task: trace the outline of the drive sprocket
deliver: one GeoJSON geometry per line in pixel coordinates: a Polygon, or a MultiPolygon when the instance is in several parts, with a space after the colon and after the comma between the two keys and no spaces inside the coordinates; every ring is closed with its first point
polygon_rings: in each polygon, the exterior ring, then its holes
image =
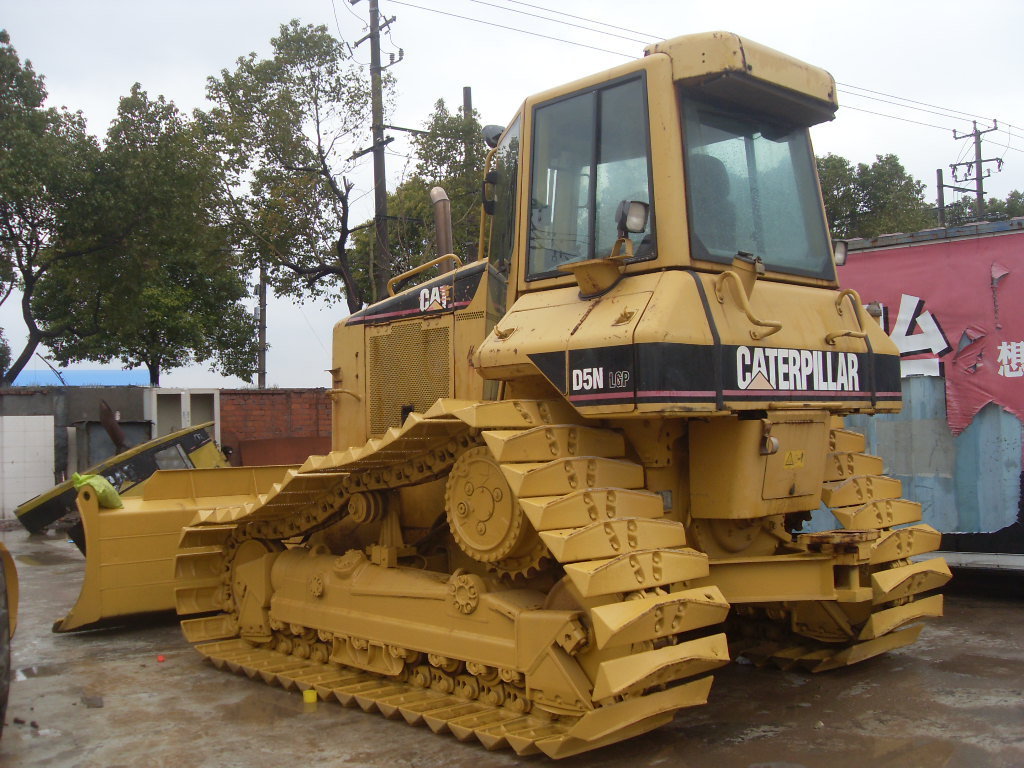
{"type": "Polygon", "coordinates": [[[453,537],[462,551],[470,557],[498,573],[507,576],[527,575],[538,568],[547,555],[547,550],[520,506],[498,462],[487,447],[480,446],[466,451],[456,460],[446,484],[445,502],[446,514],[453,537]]]}

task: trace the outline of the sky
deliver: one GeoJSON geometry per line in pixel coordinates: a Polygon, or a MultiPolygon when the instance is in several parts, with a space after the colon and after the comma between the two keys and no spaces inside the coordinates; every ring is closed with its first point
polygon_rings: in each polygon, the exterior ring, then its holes
{"type": "MultiPolygon", "coordinates": [[[[984,181],[987,193],[999,197],[1024,186],[1024,55],[1019,36],[1024,10],[1021,0],[990,0],[982,6],[942,0],[857,0],[699,2],[686,0],[561,0],[545,9],[539,0],[378,0],[383,18],[394,19],[382,41],[384,56],[395,53],[396,105],[388,124],[420,128],[440,97],[455,109],[468,85],[482,123],[506,124],[526,96],[640,57],[646,42],[722,28],[829,70],[837,81],[840,109],[834,121],[811,129],[816,154],[837,153],[854,162],[872,162],[877,154],[896,153],[911,174],[927,185],[926,198],[934,202],[936,169],[940,167],[951,184],[949,164],[973,159],[973,142],[953,137],[998,122],[999,130],[984,135],[983,158],[1002,158],[1003,168],[984,181]]],[[[251,52],[268,56],[271,37],[290,19],[327,26],[332,33],[353,44],[368,32],[369,0],[171,0],[0,0],[0,20],[18,53],[46,78],[50,105],[83,111],[91,131],[101,137],[115,115],[118,101],[139,81],[152,97],[160,93],[184,110],[206,107],[205,80],[251,52]]],[[[299,303],[273,299],[268,310],[268,385],[284,387],[329,387],[331,327],[348,313],[341,300],[299,303]]],[[[164,373],[160,384],[172,387],[235,387],[244,383],[195,367],[164,373]]],[[[372,175],[368,154],[353,174],[356,220],[372,217],[372,175]]],[[[411,169],[404,135],[396,132],[387,157],[389,190],[411,169]]],[[[9,299],[0,309],[0,323],[16,356],[25,338],[17,302],[9,299]]],[[[370,46],[355,47],[356,60],[367,64],[370,46]]]]}

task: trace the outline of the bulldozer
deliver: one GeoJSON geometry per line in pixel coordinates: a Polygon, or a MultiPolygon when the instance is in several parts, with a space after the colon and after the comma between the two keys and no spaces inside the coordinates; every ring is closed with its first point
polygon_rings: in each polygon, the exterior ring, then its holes
{"type": "Polygon", "coordinates": [[[154,594],[177,607],[187,639],[216,667],[484,744],[561,758],[640,735],[707,701],[715,670],[741,654],[758,663],[825,672],[913,643],[925,618],[940,616],[947,564],[933,556],[940,539],[858,434],[843,427],[844,415],[894,413],[901,405],[899,351],[851,290],[839,288],[835,270],[843,252],[830,241],[807,128],[833,118],[838,104],[830,74],[732,33],[718,32],[680,37],[648,46],[640,59],[528,98],[506,127],[488,127],[479,252],[465,263],[452,252],[441,201],[439,257],[391,280],[388,297],[337,322],[332,340],[332,451],[298,466],[160,471],[123,508],[102,510],[88,487],[77,498],[88,542],[89,621],[138,612],[154,594]],[[836,529],[802,533],[805,522],[826,512],[836,529]]]}

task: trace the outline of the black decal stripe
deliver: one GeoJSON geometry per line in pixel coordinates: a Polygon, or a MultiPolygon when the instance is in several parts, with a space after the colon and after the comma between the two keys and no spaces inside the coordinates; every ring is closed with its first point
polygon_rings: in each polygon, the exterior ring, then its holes
{"type": "Polygon", "coordinates": [[[396,296],[390,297],[350,315],[345,325],[374,324],[386,323],[411,317],[433,317],[452,313],[457,310],[462,309],[470,303],[480,283],[487,262],[475,262],[456,273],[449,273],[406,290],[396,296]],[[424,310],[420,308],[420,291],[441,287],[448,286],[448,307],[424,310]]]}
{"type": "Polygon", "coordinates": [[[865,336],[864,340],[867,348],[867,372],[868,376],[867,380],[871,389],[871,402],[872,406],[877,405],[879,385],[876,377],[875,354],[869,337],[865,336]]]}
{"type": "Polygon", "coordinates": [[[690,271],[688,272],[694,280],[702,303],[713,340],[715,352],[712,357],[712,362],[716,393],[716,405],[719,410],[724,410],[724,399],[722,393],[724,388],[723,381],[723,365],[722,356],[723,352],[720,335],[717,328],[703,284],[696,272],[690,271]]]}
{"type": "Polygon", "coordinates": [[[557,388],[560,393],[565,394],[567,390],[566,375],[566,354],[563,350],[555,352],[550,352],[529,354],[528,357],[537,369],[557,388]]]}

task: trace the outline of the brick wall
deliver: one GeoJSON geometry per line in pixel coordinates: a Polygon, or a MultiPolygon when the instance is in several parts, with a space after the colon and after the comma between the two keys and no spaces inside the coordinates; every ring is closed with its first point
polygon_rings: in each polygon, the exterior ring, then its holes
{"type": "Polygon", "coordinates": [[[248,440],[287,437],[292,438],[329,437],[331,426],[331,410],[329,397],[325,389],[276,389],[272,390],[220,390],[220,419],[222,432],[229,429],[239,440],[248,440]]]}

